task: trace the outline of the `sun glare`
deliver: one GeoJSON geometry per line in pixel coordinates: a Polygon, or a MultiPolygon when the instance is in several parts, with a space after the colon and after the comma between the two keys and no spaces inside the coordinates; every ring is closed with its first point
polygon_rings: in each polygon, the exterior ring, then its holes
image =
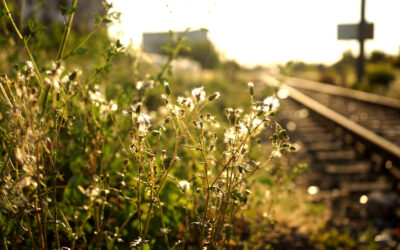
{"type": "MultiPolygon", "coordinates": [[[[209,37],[225,57],[235,59],[242,63],[252,65],[256,64],[283,63],[289,60],[300,60],[308,62],[320,62],[331,63],[339,59],[345,50],[352,50],[354,55],[358,53],[358,45],[356,41],[337,41],[337,25],[343,23],[357,23],[360,18],[360,1],[348,1],[344,0],[330,1],[308,0],[309,1],[289,0],[274,1],[256,0],[247,1],[241,0],[236,1],[220,0],[169,1],[161,0],[137,1],[114,0],[115,9],[122,12],[121,23],[110,28],[110,35],[119,37],[126,43],[132,40],[136,47],[140,47],[142,32],[165,32],[171,29],[180,31],[189,27],[193,29],[205,28],[209,30],[209,37]]],[[[376,0],[366,0],[366,21],[375,23],[374,39],[366,42],[366,49],[367,53],[377,49],[394,54],[398,53],[400,41],[400,33],[393,31],[400,23],[400,16],[396,14],[396,10],[400,9],[400,2],[396,0],[387,0],[384,4],[376,0]]]]}

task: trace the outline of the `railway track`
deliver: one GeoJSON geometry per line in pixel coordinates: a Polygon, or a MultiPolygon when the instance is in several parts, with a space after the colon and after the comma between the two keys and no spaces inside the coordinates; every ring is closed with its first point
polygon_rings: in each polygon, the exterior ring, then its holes
{"type": "Polygon", "coordinates": [[[315,202],[324,202],[331,210],[331,219],[328,226],[348,232],[362,241],[359,232],[369,232],[375,241],[393,249],[400,248],[400,102],[395,100],[333,86],[300,79],[279,76],[275,77],[268,75],[261,78],[264,83],[281,88],[277,94],[286,99],[282,99],[281,111],[278,116],[282,124],[287,128],[292,141],[297,145],[298,151],[291,156],[291,162],[306,161],[312,170],[311,174],[306,175],[302,183],[315,198],[315,202]]]}

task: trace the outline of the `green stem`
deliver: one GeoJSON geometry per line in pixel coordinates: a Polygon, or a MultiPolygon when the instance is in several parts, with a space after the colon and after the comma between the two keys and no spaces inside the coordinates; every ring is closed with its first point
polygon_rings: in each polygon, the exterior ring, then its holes
{"type": "Polygon", "coordinates": [[[12,110],[13,108],[13,106],[9,98],[8,97],[6,92],[1,83],[0,81],[0,87],[1,91],[4,96],[4,99],[5,97],[7,103],[11,108],[12,110]]]}
{"type": "Polygon", "coordinates": [[[19,24],[21,31],[23,27],[23,18],[25,10],[26,2],[26,0],[22,0],[21,3],[21,8],[20,17],[19,24]]]}
{"type": "Polygon", "coordinates": [[[27,43],[26,39],[22,36],[19,30],[12,17],[7,4],[6,1],[7,0],[2,0],[2,3],[6,11],[8,17],[11,22],[14,29],[17,34],[18,38],[23,41],[24,46],[29,56],[29,57],[33,64],[35,72],[36,72],[35,76],[41,88],[45,87],[44,86],[43,80],[40,74],[40,72],[35,61],[27,43]]]}
{"type": "Polygon", "coordinates": [[[168,167],[168,168],[165,173],[159,187],[156,192],[155,195],[157,198],[159,194],[163,185],[168,175],[168,174],[174,163],[175,162],[178,151],[180,139],[181,135],[180,134],[179,136],[177,131],[176,138],[175,147],[173,156],[168,167]]]}
{"type": "Polygon", "coordinates": [[[3,237],[3,246],[5,250],[8,250],[7,241],[6,237],[3,237]]]}
{"type": "Polygon", "coordinates": [[[164,65],[161,71],[158,75],[157,78],[157,82],[161,82],[161,79],[163,75],[170,65],[175,57],[177,56],[181,47],[181,44],[185,36],[189,31],[189,28],[187,28],[176,41],[175,47],[172,53],[169,55],[167,63],[164,65]]]}
{"type": "Polygon", "coordinates": [[[11,13],[8,8],[8,6],[5,0],[2,0],[2,3],[6,11],[7,15],[9,18],[18,36],[22,41],[23,39],[23,37],[20,32],[11,15],[11,13]]]}
{"type": "Polygon", "coordinates": [[[151,187],[150,203],[147,216],[146,220],[145,225],[143,236],[143,240],[145,240],[147,235],[148,229],[150,223],[152,211],[154,200],[153,197],[153,187],[151,187]]]}
{"type": "MultiPolygon", "coordinates": [[[[62,41],[59,48],[57,57],[57,61],[61,59],[66,46],[66,44],[70,31],[72,24],[73,19],[75,12],[75,10],[69,15],[68,21],[63,34],[62,41]]],[[[72,7],[73,9],[76,9],[77,4],[78,0],[73,0],[72,7]]]]}
{"type": "Polygon", "coordinates": [[[94,34],[97,29],[101,27],[101,25],[100,25],[107,16],[108,13],[106,12],[100,20],[95,26],[93,30],[88,34],[80,41],[70,50],[64,55],[62,57],[63,60],[70,56],[76,49],[84,45],[94,34]]]}
{"type": "Polygon", "coordinates": [[[30,222],[30,217],[29,219],[28,214],[25,214],[25,219],[27,223],[28,233],[29,233],[29,237],[32,243],[32,245],[35,250],[38,249],[37,247],[33,236],[30,222]]]}
{"type": "MultiPolygon", "coordinates": [[[[165,230],[166,227],[165,226],[164,216],[162,207],[161,202],[158,196],[157,199],[158,197],[159,207],[161,220],[162,226],[165,230]]],[[[163,234],[164,236],[164,240],[168,250],[170,250],[169,242],[168,238],[167,233],[164,232],[163,234]]]]}

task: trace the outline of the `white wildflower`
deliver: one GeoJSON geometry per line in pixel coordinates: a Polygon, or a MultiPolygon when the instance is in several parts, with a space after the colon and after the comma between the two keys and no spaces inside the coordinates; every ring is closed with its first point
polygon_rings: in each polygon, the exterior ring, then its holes
{"type": "Polygon", "coordinates": [[[191,93],[192,93],[192,95],[196,98],[197,102],[203,101],[205,99],[206,93],[203,89],[203,87],[201,87],[193,89],[191,93]]]}
{"type": "Polygon", "coordinates": [[[168,234],[171,230],[167,227],[163,228],[160,228],[160,231],[164,234],[168,234]]]}
{"type": "Polygon", "coordinates": [[[142,244],[142,239],[143,238],[139,237],[138,238],[134,240],[130,243],[130,247],[136,247],[142,244]]]}
{"type": "Polygon", "coordinates": [[[244,133],[248,132],[248,129],[246,125],[241,122],[239,123],[240,127],[241,131],[242,129],[242,133],[244,133]]]}
{"type": "Polygon", "coordinates": [[[143,85],[144,85],[142,81],[139,81],[136,83],[136,87],[138,90],[142,89],[143,85]]]}
{"type": "Polygon", "coordinates": [[[34,69],[33,62],[28,60],[26,63],[26,65],[29,69],[33,71],[34,69]]]}
{"type": "Polygon", "coordinates": [[[180,105],[184,105],[186,102],[186,97],[179,96],[177,99],[177,101],[180,105]]]}
{"type": "Polygon", "coordinates": [[[93,92],[89,90],[89,96],[92,101],[97,105],[95,106],[99,106],[99,104],[101,104],[105,103],[105,99],[101,92],[99,91],[97,91],[93,92]]]}
{"type": "Polygon", "coordinates": [[[110,105],[110,110],[113,111],[117,111],[118,107],[119,106],[115,103],[116,102],[112,100],[111,102],[110,100],[109,107],[110,105]]]}
{"type": "Polygon", "coordinates": [[[279,100],[276,98],[271,96],[264,99],[263,104],[265,105],[264,107],[264,111],[267,112],[274,112],[279,108],[280,104],[279,100]]]}
{"type": "Polygon", "coordinates": [[[149,115],[142,113],[140,113],[137,117],[138,130],[141,135],[144,135],[148,133],[151,126],[151,117],[149,115]]]}
{"type": "Polygon", "coordinates": [[[186,180],[182,180],[179,182],[179,186],[184,190],[186,190],[184,191],[190,190],[190,183],[186,180]]]}
{"type": "Polygon", "coordinates": [[[61,83],[64,85],[66,85],[70,80],[69,76],[68,75],[64,75],[61,79],[61,83]]]}
{"type": "Polygon", "coordinates": [[[151,124],[151,117],[149,115],[142,113],[140,113],[138,117],[138,123],[143,123],[149,125],[151,124]]]}
{"type": "Polygon", "coordinates": [[[282,156],[281,152],[278,150],[274,150],[274,152],[273,152],[271,157],[274,158],[278,158],[282,156]]]}

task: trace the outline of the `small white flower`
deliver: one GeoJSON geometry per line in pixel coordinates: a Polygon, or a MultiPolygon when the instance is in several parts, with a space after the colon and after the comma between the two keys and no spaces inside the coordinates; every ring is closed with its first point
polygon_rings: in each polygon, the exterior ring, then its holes
{"type": "Polygon", "coordinates": [[[190,190],[190,184],[189,182],[185,180],[181,180],[179,183],[179,185],[182,189],[186,191],[189,190],[190,190]]]}
{"type": "Polygon", "coordinates": [[[69,76],[68,75],[64,75],[61,80],[61,83],[65,85],[66,84],[70,81],[69,76]]]}
{"type": "Polygon", "coordinates": [[[89,96],[92,101],[96,104],[105,103],[105,99],[100,91],[97,91],[93,92],[89,90],[89,96]]]}
{"type": "Polygon", "coordinates": [[[161,232],[164,234],[168,234],[171,230],[167,227],[165,228],[160,228],[161,232]]]}
{"type": "Polygon", "coordinates": [[[272,155],[271,157],[274,158],[278,158],[282,156],[281,152],[279,150],[275,150],[272,155]]]}
{"type": "Polygon", "coordinates": [[[29,69],[29,71],[33,72],[34,70],[33,62],[31,61],[27,61],[26,64],[27,69],[29,69]]]}
{"type": "Polygon", "coordinates": [[[118,107],[118,106],[114,101],[110,101],[110,105],[109,103],[110,107],[110,110],[113,111],[117,111],[118,107]]]}
{"type": "Polygon", "coordinates": [[[249,82],[248,85],[248,87],[254,87],[254,83],[253,82],[249,82]]]}
{"type": "Polygon", "coordinates": [[[142,81],[138,81],[136,84],[136,87],[139,91],[143,86],[143,82],[142,81]]]}
{"type": "Polygon", "coordinates": [[[134,240],[130,243],[130,247],[134,247],[138,246],[142,243],[142,239],[143,238],[139,237],[138,238],[134,240]]]}
{"type": "Polygon", "coordinates": [[[151,117],[149,115],[142,113],[141,113],[137,116],[136,120],[138,125],[138,130],[141,135],[144,135],[148,133],[151,126],[151,117]]]}
{"type": "Polygon", "coordinates": [[[186,102],[186,98],[181,96],[180,95],[177,99],[177,101],[180,105],[184,105],[186,102]]]}
{"type": "Polygon", "coordinates": [[[192,93],[192,95],[196,98],[197,102],[203,101],[205,99],[206,93],[203,89],[203,87],[201,87],[193,89],[191,93],[192,93]]]}
{"type": "Polygon", "coordinates": [[[140,113],[138,117],[138,123],[143,123],[149,125],[151,124],[151,117],[149,115],[142,113],[140,113]]]}
{"type": "Polygon", "coordinates": [[[280,104],[279,100],[276,98],[271,96],[264,99],[263,104],[265,105],[264,107],[264,111],[267,112],[274,112],[279,108],[280,104]]]}
{"type": "Polygon", "coordinates": [[[240,121],[240,124],[239,124],[242,131],[244,133],[248,132],[248,130],[246,126],[242,123],[240,121]]]}

